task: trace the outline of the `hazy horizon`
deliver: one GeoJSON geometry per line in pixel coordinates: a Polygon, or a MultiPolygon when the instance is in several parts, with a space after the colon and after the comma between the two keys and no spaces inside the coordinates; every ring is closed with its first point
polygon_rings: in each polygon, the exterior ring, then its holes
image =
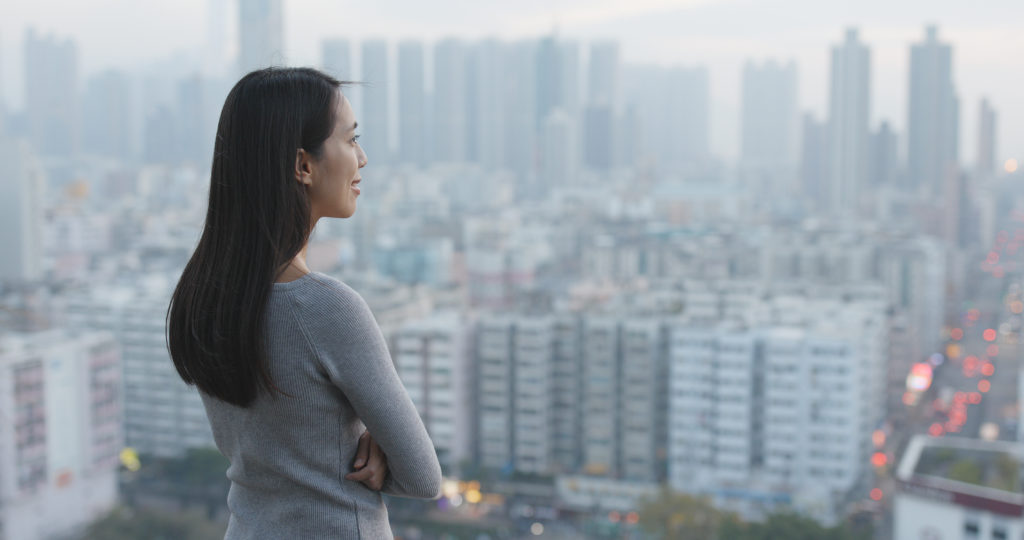
{"type": "MultiPolygon", "coordinates": [[[[431,3],[389,1],[342,6],[323,0],[285,1],[285,56],[291,65],[319,65],[321,40],[346,37],[355,45],[367,38],[384,38],[393,44],[402,39],[419,39],[429,43],[444,37],[514,39],[536,37],[556,31],[560,37],[586,43],[597,38],[618,40],[625,64],[707,64],[711,75],[711,150],[720,157],[733,160],[738,153],[740,78],[745,60],[796,60],[799,72],[800,110],[826,116],[830,47],[840,41],[845,27],[856,26],[872,53],[872,126],[887,120],[905,142],[909,45],[922,39],[926,25],[938,25],[940,39],[954,46],[954,82],[961,101],[961,159],[968,167],[975,161],[978,101],[988,96],[999,115],[997,161],[1024,157],[1024,102],[1015,96],[1024,85],[1024,73],[1014,67],[1015,52],[1024,52],[1024,37],[1013,24],[1024,14],[1024,4],[1001,0],[984,4],[984,9],[953,1],[931,2],[916,0],[895,4],[875,0],[827,5],[807,0],[757,2],[750,0],[635,0],[631,2],[560,0],[551,4],[537,0],[524,0],[496,16],[494,5],[447,0],[431,3]]],[[[68,4],[55,0],[8,6],[0,25],[0,99],[16,111],[23,100],[21,43],[29,26],[44,34],[73,38],[79,44],[80,80],[107,68],[136,69],[182,54],[195,56],[209,50],[210,42],[221,41],[230,57],[236,47],[236,3],[225,0],[190,0],[144,4],[120,0],[68,4]],[[215,34],[209,20],[217,5],[221,11],[223,34],[215,34]]]]}

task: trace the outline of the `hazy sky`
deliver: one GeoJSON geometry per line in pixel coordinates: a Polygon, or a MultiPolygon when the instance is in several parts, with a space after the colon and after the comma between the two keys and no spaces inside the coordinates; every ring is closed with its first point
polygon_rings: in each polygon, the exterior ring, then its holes
{"type": "MultiPolygon", "coordinates": [[[[1024,158],[1024,31],[1024,2],[1009,0],[864,0],[844,2],[817,0],[520,0],[505,2],[470,0],[379,0],[356,2],[329,0],[285,0],[285,37],[287,58],[291,64],[314,65],[319,62],[319,42],[326,37],[347,37],[355,43],[367,37],[436,39],[451,36],[471,38],[494,36],[508,39],[539,36],[557,29],[560,36],[585,42],[600,37],[620,40],[624,61],[664,64],[708,64],[712,75],[712,149],[729,158],[737,151],[740,70],[745,59],[795,59],[799,66],[801,107],[823,115],[826,105],[829,47],[841,39],[845,26],[856,25],[872,51],[872,123],[888,119],[901,135],[905,133],[908,45],[921,39],[926,24],[938,24],[941,39],[954,45],[954,78],[961,99],[962,155],[968,163],[974,161],[978,100],[987,95],[999,113],[999,159],[1024,158]]],[[[233,0],[92,0],[87,2],[48,0],[8,0],[0,12],[0,87],[9,106],[21,105],[21,46],[26,27],[76,39],[85,76],[107,67],[133,67],[183,51],[198,53],[211,41],[209,14],[222,4],[227,42],[234,47],[236,9],[233,0]]]]}

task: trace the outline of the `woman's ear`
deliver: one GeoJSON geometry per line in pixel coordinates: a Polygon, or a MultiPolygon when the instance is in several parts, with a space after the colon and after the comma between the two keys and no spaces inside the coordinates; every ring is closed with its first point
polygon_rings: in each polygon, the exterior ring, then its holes
{"type": "Polygon", "coordinates": [[[312,185],[312,174],[313,170],[312,166],[311,157],[304,149],[299,148],[296,154],[295,171],[294,169],[295,178],[299,183],[308,186],[312,185]]]}

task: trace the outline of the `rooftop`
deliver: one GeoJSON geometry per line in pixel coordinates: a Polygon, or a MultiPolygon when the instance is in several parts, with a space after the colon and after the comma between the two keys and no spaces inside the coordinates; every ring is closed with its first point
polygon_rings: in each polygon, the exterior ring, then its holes
{"type": "Polygon", "coordinates": [[[968,507],[1016,517],[1024,516],[1024,491],[1021,480],[1021,468],[1024,461],[1024,445],[1003,441],[989,441],[953,437],[935,438],[919,434],[910,442],[896,472],[896,476],[901,485],[901,492],[968,507]]]}

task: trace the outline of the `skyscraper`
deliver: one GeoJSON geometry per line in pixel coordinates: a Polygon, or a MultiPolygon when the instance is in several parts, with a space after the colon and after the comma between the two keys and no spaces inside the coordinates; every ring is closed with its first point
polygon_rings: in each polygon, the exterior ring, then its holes
{"type": "Polygon", "coordinates": [[[892,130],[888,122],[882,122],[877,131],[871,133],[869,148],[868,185],[892,187],[896,179],[897,172],[899,168],[898,155],[898,140],[896,135],[892,130]]]}
{"type": "Polygon", "coordinates": [[[536,142],[537,126],[535,118],[537,110],[537,46],[535,41],[520,41],[509,45],[505,57],[507,61],[504,89],[502,100],[506,119],[503,157],[505,166],[520,175],[527,177],[535,170],[536,158],[536,142]]]}
{"type": "Polygon", "coordinates": [[[605,171],[619,164],[621,156],[617,151],[616,136],[620,133],[619,122],[621,113],[620,68],[619,46],[617,42],[612,41],[596,42],[591,45],[588,69],[588,92],[587,103],[583,109],[581,140],[583,152],[582,158],[585,165],[594,170],[605,171]]]}
{"type": "Polygon", "coordinates": [[[572,123],[567,114],[561,109],[556,109],[550,113],[545,121],[543,131],[541,135],[542,144],[539,149],[541,166],[540,177],[541,183],[550,188],[555,186],[562,187],[572,184],[575,178],[575,160],[571,158],[576,154],[573,147],[572,123]]]}
{"type": "Polygon", "coordinates": [[[620,52],[619,43],[612,41],[601,41],[591,44],[588,71],[588,103],[593,104],[606,104],[614,111],[618,111],[621,106],[621,93],[620,52]]]}
{"type": "Polygon", "coordinates": [[[398,157],[400,162],[418,165],[423,165],[427,162],[426,143],[427,139],[426,130],[425,108],[426,104],[424,58],[423,45],[417,41],[404,41],[398,44],[398,102],[399,140],[398,157]]]}
{"type": "Polygon", "coordinates": [[[478,116],[480,112],[480,94],[479,75],[481,66],[478,60],[479,49],[471,44],[467,43],[463,45],[464,55],[464,104],[465,114],[464,118],[465,162],[478,162],[478,116]]]}
{"type": "Polygon", "coordinates": [[[351,80],[354,78],[350,46],[349,41],[345,39],[329,39],[323,41],[321,45],[321,64],[324,70],[337,79],[342,80],[351,80]]]}
{"type": "Polygon", "coordinates": [[[922,194],[935,195],[942,194],[947,175],[956,173],[950,169],[958,163],[958,104],[952,79],[952,46],[938,41],[936,27],[928,26],[924,42],[911,45],[908,108],[908,178],[910,190],[919,190],[922,194]]]}
{"type": "Polygon", "coordinates": [[[362,104],[362,117],[359,121],[361,136],[361,145],[371,161],[381,165],[390,162],[390,120],[388,66],[388,46],[385,40],[370,40],[362,43],[362,82],[366,84],[361,88],[362,104]]]}
{"type": "Polygon", "coordinates": [[[204,75],[211,77],[219,77],[223,75],[226,67],[227,57],[226,22],[229,4],[230,0],[207,0],[207,10],[206,41],[204,53],[204,75]]]}
{"type": "Polygon", "coordinates": [[[253,70],[273,65],[280,65],[285,63],[284,50],[282,0],[239,0],[239,46],[238,67],[240,76],[253,70]]]}
{"type": "Polygon", "coordinates": [[[610,105],[593,103],[585,107],[583,117],[582,141],[583,145],[583,162],[586,167],[595,171],[609,171],[615,164],[613,142],[616,131],[614,114],[610,105]]]}
{"type": "Polygon", "coordinates": [[[805,113],[802,118],[802,130],[800,168],[802,190],[806,199],[818,207],[826,207],[828,193],[826,189],[829,172],[828,129],[826,122],[820,121],[811,113],[805,113]]]}
{"type": "Polygon", "coordinates": [[[43,191],[45,184],[44,172],[35,157],[29,144],[23,141],[0,137],[0,281],[30,281],[42,279],[43,275],[42,257],[43,221],[43,191]]]}
{"type": "Polygon", "coordinates": [[[708,70],[702,66],[686,67],[626,66],[623,84],[626,103],[636,107],[642,129],[642,138],[647,144],[638,149],[650,153],[637,158],[655,160],[661,171],[676,171],[693,166],[708,156],[709,147],[709,108],[710,100],[708,70]]]}
{"type": "Polygon", "coordinates": [[[791,61],[785,64],[769,61],[762,65],[747,61],[743,70],[741,123],[741,164],[745,167],[755,168],[789,166],[796,161],[798,111],[797,106],[797,70],[795,62],[791,61]]]}
{"type": "Polygon", "coordinates": [[[710,120],[709,116],[710,102],[709,79],[708,71],[706,67],[683,68],[679,67],[668,70],[662,95],[667,102],[665,110],[663,128],[667,136],[662,144],[662,160],[666,165],[677,168],[691,164],[707,157],[709,153],[710,120]]]}
{"type": "Polygon", "coordinates": [[[181,153],[181,159],[188,162],[199,164],[207,164],[213,153],[213,145],[217,126],[210,120],[216,117],[215,109],[207,97],[209,93],[209,83],[197,74],[183,79],[178,83],[177,96],[176,118],[178,125],[178,135],[180,139],[177,145],[181,153]]]}
{"type": "Polygon", "coordinates": [[[539,41],[536,54],[536,89],[537,103],[536,120],[539,126],[553,109],[562,108],[576,122],[579,111],[579,60],[578,45],[573,42],[563,42],[555,36],[548,36],[539,41]]]}
{"type": "Polygon", "coordinates": [[[59,40],[51,36],[39,37],[32,28],[26,34],[24,51],[25,67],[25,112],[27,117],[29,138],[39,155],[70,156],[78,150],[79,129],[78,88],[78,54],[76,44],[69,39],[59,40]]]}
{"type": "Polygon", "coordinates": [[[996,134],[998,117],[990,102],[986,98],[981,100],[979,110],[979,130],[976,168],[978,173],[984,175],[990,175],[995,172],[996,164],[996,147],[997,143],[996,134]]]}
{"type": "Polygon", "coordinates": [[[503,166],[505,134],[507,117],[505,107],[505,92],[509,75],[506,69],[505,57],[507,53],[505,45],[493,39],[487,39],[475,45],[472,56],[474,80],[468,81],[475,92],[475,112],[472,116],[476,126],[472,131],[476,140],[476,161],[486,169],[492,170],[503,166]]]}
{"type": "Polygon", "coordinates": [[[132,146],[131,91],[128,77],[125,73],[114,70],[107,70],[88,79],[84,96],[83,119],[83,150],[96,155],[125,160],[132,156],[132,146]]]}
{"type": "Polygon", "coordinates": [[[870,107],[870,51],[859,39],[857,29],[847,29],[844,43],[832,48],[829,129],[830,162],[827,194],[827,208],[834,214],[849,218],[857,215],[865,182],[868,157],[868,146],[870,107]]]}
{"type": "Polygon", "coordinates": [[[5,125],[7,113],[7,106],[6,104],[4,87],[5,85],[4,78],[2,74],[4,70],[3,55],[3,47],[0,45],[0,136],[3,136],[5,132],[5,125]]]}
{"type": "Polygon", "coordinates": [[[433,157],[436,161],[447,162],[458,162],[465,161],[467,157],[467,97],[466,68],[467,64],[466,53],[463,43],[455,39],[445,39],[436,44],[434,58],[434,133],[433,137],[434,145],[433,157]]]}

